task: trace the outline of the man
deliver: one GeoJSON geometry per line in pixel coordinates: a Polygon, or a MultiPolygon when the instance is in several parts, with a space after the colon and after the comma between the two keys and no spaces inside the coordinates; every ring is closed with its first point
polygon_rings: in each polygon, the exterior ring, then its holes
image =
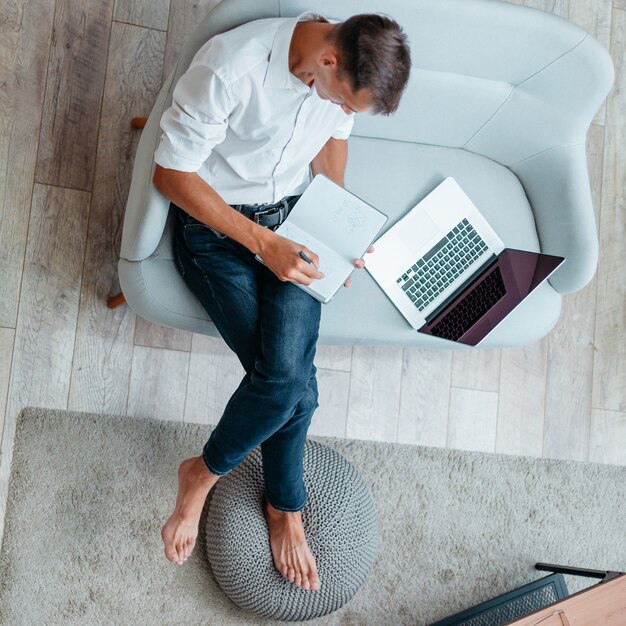
{"type": "MultiPolygon", "coordinates": [[[[355,112],[390,113],[396,109],[409,77],[410,57],[405,35],[393,20],[379,15],[358,15],[336,25],[310,12],[299,17],[257,20],[213,38],[201,48],[174,90],[172,107],[164,113],[161,124],[164,133],[155,155],[154,185],[171,201],[177,217],[172,246],[180,274],[210,315],[222,337],[239,358],[246,373],[200,455],[183,461],[178,470],[179,489],[175,509],[162,530],[166,558],[180,565],[189,557],[196,541],[199,519],[207,494],[220,477],[240,464],[254,447],[261,445],[267,501],[264,506],[275,566],[284,578],[305,589],[320,589],[316,565],[305,538],[301,514],[308,498],[302,477],[306,434],[318,402],[314,360],[321,310],[321,303],[296,286],[323,277],[316,252],[274,233],[310,180],[310,174],[323,173],[343,186],[348,140],[355,112]],[[316,265],[305,262],[298,252],[303,251],[316,265]],[[253,259],[258,253],[264,264],[253,259]]],[[[363,268],[362,258],[354,266],[363,268]]]]}

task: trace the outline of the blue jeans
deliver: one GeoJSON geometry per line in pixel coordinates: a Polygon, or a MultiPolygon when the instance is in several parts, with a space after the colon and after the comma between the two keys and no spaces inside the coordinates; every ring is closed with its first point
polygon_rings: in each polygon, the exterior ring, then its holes
{"type": "Polygon", "coordinates": [[[228,237],[222,237],[172,204],[177,216],[173,239],[174,258],[182,278],[204,307],[227,345],[235,352],[245,371],[245,375],[230,399],[219,422],[204,446],[202,457],[209,471],[222,476],[240,464],[255,447],[261,443],[266,499],[277,509],[290,512],[303,510],[308,496],[303,479],[303,464],[306,435],[315,409],[319,406],[316,369],[313,363],[319,331],[321,303],[290,282],[282,282],[267,267],[255,260],[253,253],[244,246],[228,237]]]}

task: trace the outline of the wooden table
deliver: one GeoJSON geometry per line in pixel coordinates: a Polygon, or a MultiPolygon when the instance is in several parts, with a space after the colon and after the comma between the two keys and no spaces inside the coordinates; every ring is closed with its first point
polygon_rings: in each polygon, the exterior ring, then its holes
{"type": "Polygon", "coordinates": [[[611,580],[595,585],[524,617],[508,623],[507,626],[626,626],[626,574],[622,574],[611,580]]]}

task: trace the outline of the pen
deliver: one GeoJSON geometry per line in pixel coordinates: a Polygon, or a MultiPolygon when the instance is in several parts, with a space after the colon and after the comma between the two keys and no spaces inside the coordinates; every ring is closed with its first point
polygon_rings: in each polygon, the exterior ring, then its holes
{"type": "Polygon", "coordinates": [[[313,265],[316,270],[320,271],[316,264],[310,259],[308,257],[303,251],[299,251],[299,256],[308,263],[313,265]]]}

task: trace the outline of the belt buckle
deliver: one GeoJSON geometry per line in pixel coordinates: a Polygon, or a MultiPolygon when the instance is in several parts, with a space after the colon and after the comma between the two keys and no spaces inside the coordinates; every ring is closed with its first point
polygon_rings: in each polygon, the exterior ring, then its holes
{"type": "Polygon", "coordinates": [[[288,204],[285,199],[281,199],[281,206],[277,206],[271,207],[263,211],[258,211],[253,214],[253,220],[258,224],[271,228],[275,228],[281,224],[285,219],[288,212],[288,204]],[[262,218],[270,217],[276,215],[278,216],[278,221],[273,220],[269,220],[270,223],[262,224],[262,218]]]}
{"type": "Polygon", "coordinates": [[[261,218],[272,215],[280,210],[276,207],[271,207],[261,211],[257,211],[253,213],[253,220],[257,223],[261,224],[261,218]]]}

